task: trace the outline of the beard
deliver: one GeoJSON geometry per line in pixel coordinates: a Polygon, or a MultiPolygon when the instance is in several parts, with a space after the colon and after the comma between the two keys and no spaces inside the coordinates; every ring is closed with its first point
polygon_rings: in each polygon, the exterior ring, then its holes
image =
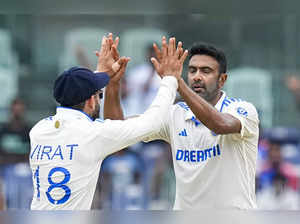
{"type": "Polygon", "coordinates": [[[205,85],[198,82],[196,82],[192,84],[191,83],[190,87],[195,93],[204,99],[208,102],[212,102],[217,96],[219,91],[218,84],[218,82],[216,82],[216,84],[208,89],[207,88],[205,85]]]}
{"type": "Polygon", "coordinates": [[[100,104],[98,103],[96,103],[95,109],[92,114],[91,116],[93,119],[94,120],[99,118],[100,116],[99,117],[100,109],[100,104]]]}

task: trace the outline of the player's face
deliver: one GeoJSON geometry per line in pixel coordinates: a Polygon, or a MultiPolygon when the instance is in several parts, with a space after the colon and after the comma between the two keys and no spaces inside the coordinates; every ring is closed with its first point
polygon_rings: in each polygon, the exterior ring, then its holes
{"type": "Polygon", "coordinates": [[[220,74],[219,73],[219,65],[217,61],[213,57],[206,55],[195,55],[189,60],[188,73],[188,83],[192,90],[197,94],[205,99],[206,101],[211,102],[215,100],[220,90],[219,83],[220,74]]]}
{"type": "Polygon", "coordinates": [[[98,91],[94,96],[95,108],[92,114],[92,117],[95,121],[95,119],[99,118],[100,108],[100,97],[102,100],[103,93],[102,91],[98,91]]]}

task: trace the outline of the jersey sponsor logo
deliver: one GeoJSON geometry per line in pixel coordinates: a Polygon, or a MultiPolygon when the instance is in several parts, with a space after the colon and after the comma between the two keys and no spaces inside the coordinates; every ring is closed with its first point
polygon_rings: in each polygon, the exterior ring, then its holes
{"type": "Polygon", "coordinates": [[[187,150],[177,149],[176,155],[176,159],[177,161],[190,162],[202,162],[216,157],[221,155],[221,150],[219,144],[218,144],[214,146],[213,147],[201,150],[187,150]]]}
{"type": "Polygon", "coordinates": [[[245,117],[249,116],[248,115],[248,112],[246,111],[247,110],[241,107],[239,107],[235,110],[237,110],[237,113],[245,117]]]}
{"type": "Polygon", "coordinates": [[[184,130],[179,133],[179,136],[187,136],[187,133],[185,128],[184,130]]]}
{"type": "Polygon", "coordinates": [[[71,160],[73,159],[73,155],[74,149],[75,149],[80,145],[76,144],[60,145],[54,145],[56,146],[50,145],[41,145],[37,144],[34,148],[30,156],[30,159],[43,160],[49,160],[58,159],[62,160],[67,159],[71,160]]]}

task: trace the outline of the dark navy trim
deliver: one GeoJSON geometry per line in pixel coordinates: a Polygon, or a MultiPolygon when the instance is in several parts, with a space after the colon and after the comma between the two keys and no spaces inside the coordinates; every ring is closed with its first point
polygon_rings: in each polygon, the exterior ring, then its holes
{"type": "Polygon", "coordinates": [[[77,111],[83,113],[86,117],[87,115],[87,117],[90,121],[94,121],[93,120],[88,114],[83,111],[74,109],[72,108],[60,106],[56,107],[59,108],[67,109],[77,111]]]}

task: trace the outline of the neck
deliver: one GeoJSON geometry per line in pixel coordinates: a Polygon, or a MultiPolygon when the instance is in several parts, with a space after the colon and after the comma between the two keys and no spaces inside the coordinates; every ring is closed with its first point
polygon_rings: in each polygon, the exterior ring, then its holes
{"type": "Polygon", "coordinates": [[[210,101],[208,102],[212,105],[215,106],[222,96],[223,94],[223,92],[219,90],[214,98],[210,101]]]}

